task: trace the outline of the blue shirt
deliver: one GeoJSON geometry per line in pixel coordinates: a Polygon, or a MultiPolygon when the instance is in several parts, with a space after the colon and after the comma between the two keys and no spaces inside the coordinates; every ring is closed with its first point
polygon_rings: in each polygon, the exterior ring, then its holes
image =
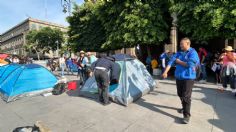
{"type": "Polygon", "coordinates": [[[160,56],[160,60],[162,60],[166,58],[167,58],[167,54],[166,53],[162,53],[160,56]]]}
{"type": "Polygon", "coordinates": [[[146,59],[146,64],[149,65],[151,64],[151,60],[152,61],[150,56],[149,55],[146,59]]]}
{"type": "Polygon", "coordinates": [[[69,58],[66,62],[68,67],[72,67],[73,65],[73,61],[70,59],[69,58]]]}
{"type": "Polygon", "coordinates": [[[176,64],[176,66],[175,75],[176,79],[181,80],[191,80],[196,79],[196,68],[197,66],[200,62],[198,55],[198,54],[195,49],[191,48],[189,48],[186,52],[182,51],[176,53],[170,60],[168,64],[170,66],[172,66],[175,62],[176,59],[179,59],[184,62],[187,63],[187,66],[183,66],[179,64],[176,64]]]}

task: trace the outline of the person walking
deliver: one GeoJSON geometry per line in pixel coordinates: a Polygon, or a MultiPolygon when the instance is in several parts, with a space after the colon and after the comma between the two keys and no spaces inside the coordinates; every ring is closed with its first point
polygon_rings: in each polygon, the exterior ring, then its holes
{"type": "Polygon", "coordinates": [[[65,59],[63,55],[61,55],[61,57],[59,59],[59,64],[61,72],[61,77],[64,77],[64,72],[66,65],[65,59]]]}
{"type": "Polygon", "coordinates": [[[200,65],[202,78],[201,79],[199,82],[200,83],[206,83],[207,78],[206,65],[206,59],[208,54],[205,48],[201,47],[199,49],[199,53],[198,53],[200,60],[200,65]]]}
{"type": "Polygon", "coordinates": [[[214,56],[212,61],[211,64],[212,68],[211,66],[211,70],[215,73],[216,85],[221,84],[221,78],[220,73],[222,68],[222,64],[220,62],[220,54],[221,53],[218,52],[214,53],[214,56]]]}
{"type": "MultiPolygon", "coordinates": [[[[99,96],[99,101],[104,104],[102,105],[106,105],[110,104],[109,97],[108,95],[109,89],[108,90],[111,80],[110,82],[110,78],[113,76],[113,71],[117,71],[115,69],[115,59],[111,57],[101,57],[103,58],[99,58],[92,66],[93,71],[94,69],[94,75],[97,83],[99,96]]],[[[118,82],[118,80],[115,81],[118,82]]]]}
{"type": "Polygon", "coordinates": [[[222,79],[222,85],[224,87],[219,90],[224,91],[227,87],[228,82],[230,82],[230,87],[232,88],[232,92],[235,93],[236,93],[236,53],[233,52],[233,48],[231,46],[227,46],[224,50],[225,50],[225,53],[222,54],[220,58],[222,58],[222,62],[223,66],[221,73],[222,79]]]}
{"type": "Polygon", "coordinates": [[[182,113],[183,113],[183,123],[187,124],[189,123],[191,114],[190,115],[191,101],[192,90],[194,83],[195,78],[196,80],[196,66],[200,63],[199,59],[198,54],[195,49],[191,48],[191,42],[189,38],[183,38],[180,43],[180,45],[181,51],[177,52],[171,59],[168,64],[162,76],[164,77],[162,78],[167,78],[168,74],[168,72],[173,64],[176,63],[176,68],[175,73],[177,89],[177,93],[180,99],[182,104],[182,108],[179,110],[178,111],[182,113]]]}
{"type": "Polygon", "coordinates": [[[66,60],[67,70],[68,68],[67,73],[68,75],[70,71],[72,76],[73,74],[73,61],[71,57],[70,57],[66,60]]]}

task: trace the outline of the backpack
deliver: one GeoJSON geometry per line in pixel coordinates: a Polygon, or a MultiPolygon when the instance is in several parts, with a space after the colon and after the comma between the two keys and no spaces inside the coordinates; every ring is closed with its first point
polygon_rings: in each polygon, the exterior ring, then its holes
{"type": "Polygon", "coordinates": [[[59,83],[55,85],[53,91],[52,89],[52,94],[55,95],[59,95],[65,92],[66,90],[66,83],[59,83]]]}

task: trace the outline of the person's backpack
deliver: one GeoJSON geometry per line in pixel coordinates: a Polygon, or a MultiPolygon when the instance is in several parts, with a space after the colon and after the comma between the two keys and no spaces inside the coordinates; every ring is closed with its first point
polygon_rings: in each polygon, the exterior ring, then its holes
{"type": "Polygon", "coordinates": [[[66,90],[66,83],[59,83],[55,85],[53,90],[52,93],[54,95],[59,95],[65,92],[66,90]]]}

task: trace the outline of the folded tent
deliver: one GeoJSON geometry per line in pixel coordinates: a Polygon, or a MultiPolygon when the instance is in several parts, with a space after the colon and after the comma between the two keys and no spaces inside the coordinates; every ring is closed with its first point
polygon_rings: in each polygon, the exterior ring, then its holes
{"type": "MultiPolygon", "coordinates": [[[[143,63],[139,61],[139,60],[128,55],[122,54],[118,54],[113,56],[115,58],[116,62],[120,67],[121,70],[118,84],[110,85],[109,90],[109,97],[115,102],[122,104],[126,106],[132,102],[140,98],[141,97],[154,89],[156,85],[156,83],[152,77],[146,69],[146,68],[143,63]]],[[[98,90],[97,85],[95,79],[95,77],[90,77],[80,91],[80,95],[89,97],[93,98],[97,98],[97,94],[98,90]]]]}
{"type": "Polygon", "coordinates": [[[0,67],[0,92],[4,100],[8,102],[13,101],[19,98],[24,96],[28,96],[45,92],[53,90],[52,89],[57,82],[57,78],[49,71],[45,68],[39,65],[35,64],[22,65],[16,64],[9,64],[11,65],[7,65],[0,67]]]}

